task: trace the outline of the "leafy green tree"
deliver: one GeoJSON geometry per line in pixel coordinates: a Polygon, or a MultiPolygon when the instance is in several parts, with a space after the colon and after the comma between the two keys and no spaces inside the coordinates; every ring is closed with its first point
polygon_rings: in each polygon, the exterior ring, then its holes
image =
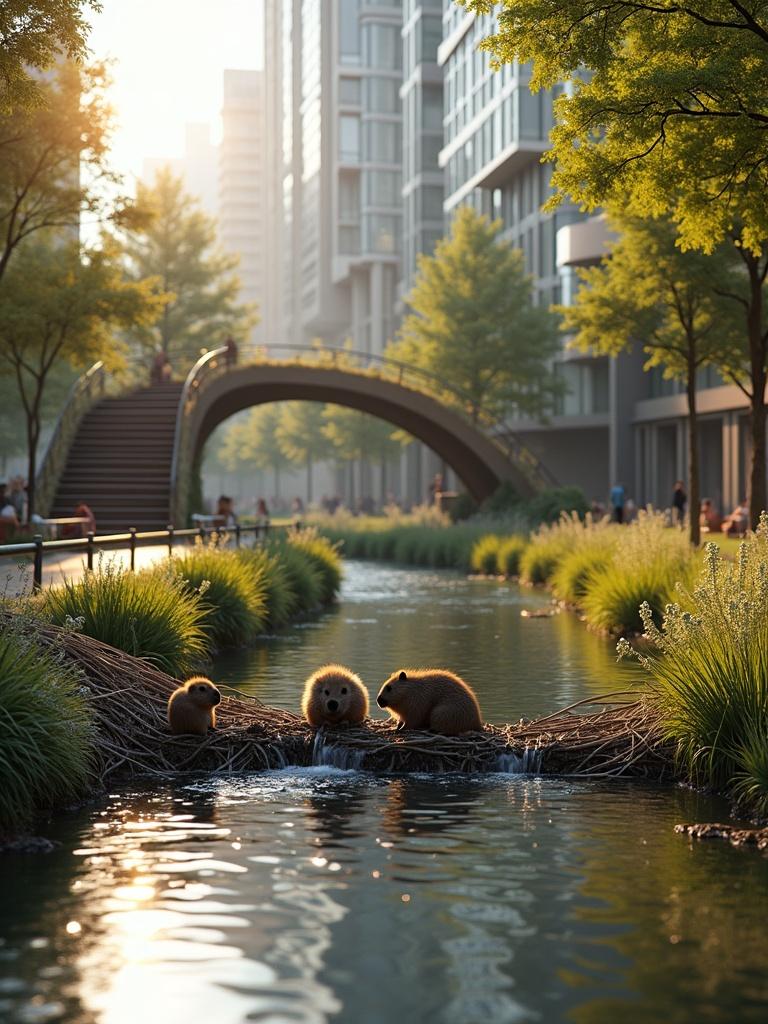
{"type": "Polygon", "coordinates": [[[691,542],[697,546],[700,540],[700,458],[698,432],[696,373],[707,364],[730,376],[739,373],[741,333],[733,311],[723,309],[723,301],[713,290],[713,283],[734,279],[734,255],[730,247],[722,246],[714,253],[682,252],[676,244],[676,229],[669,221],[648,219],[617,212],[610,220],[619,237],[601,264],[578,272],[582,283],[573,306],[561,308],[563,330],[573,333],[571,344],[581,350],[613,356],[639,342],[647,355],[646,368],[662,367],[665,377],[684,383],[688,409],[688,490],[691,542]]]}
{"type": "Polygon", "coordinates": [[[382,495],[386,494],[386,463],[400,453],[402,445],[411,441],[411,437],[395,430],[391,424],[374,416],[341,406],[327,405],[323,413],[325,424],[323,431],[331,445],[337,462],[352,462],[359,459],[361,463],[378,464],[381,470],[382,495]]]}
{"type": "Polygon", "coordinates": [[[251,408],[247,417],[234,423],[227,433],[221,455],[224,465],[231,471],[249,468],[271,470],[274,474],[274,490],[276,496],[280,494],[280,470],[292,466],[292,461],[286,454],[277,436],[282,414],[282,407],[280,403],[270,403],[251,408]]]}
{"type": "Polygon", "coordinates": [[[314,463],[330,456],[333,451],[333,444],[327,437],[323,430],[326,424],[324,413],[325,407],[322,403],[312,402],[289,402],[283,406],[276,432],[277,440],[281,449],[292,463],[299,465],[304,464],[307,470],[307,503],[311,502],[313,497],[313,485],[312,472],[314,463]]]}
{"type": "Polygon", "coordinates": [[[35,511],[35,484],[38,448],[46,393],[51,374],[65,364],[84,369],[99,359],[112,366],[119,364],[121,356],[112,331],[114,327],[148,322],[158,315],[158,301],[152,291],[151,282],[130,282],[125,279],[118,253],[110,246],[83,251],[77,242],[66,244],[57,238],[39,236],[34,242],[21,247],[6,273],[0,293],[0,373],[11,374],[15,380],[25,416],[28,463],[28,498],[30,515],[35,511]]]}
{"type": "Polygon", "coordinates": [[[144,225],[125,233],[124,244],[131,272],[135,279],[156,278],[158,291],[166,294],[162,315],[156,323],[133,331],[131,336],[147,349],[161,348],[172,359],[188,367],[198,356],[201,348],[210,349],[222,344],[229,334],[239,341],[245,340],[257,317],[253,306],[237,304],[240,283],[235,272],[238,260],[216,248],[216,222],[204,213],[195,198],[184,192],[183,181],[166,167],[159,169],[152,185],[138,183],[136,207],[146,218],[144,225]]]}
{"type": "Polygon", "coordinates": [[[87,68],[61,65],[55,78],[39,85],[41,104],[31,109],[18,109],[4,119],[0,133],[0,283],[14,253],[25,240],[41,231],[77,232],[83,219],[93,222],[130,219],[132,215],[129,202],[118,193],[119,179],[108,167],[108,146],[113,118],[106,96],[109,79],[103,64],[87,68]]]}
{"type": "Polygon", "coordinates": [[[16,108],[37,106],[44,103],[43,91],[33,73],[49,70],[62,56],[71,60],[83,61],[87,51],[85,40],[89,29],[85,16],[87,8],[96,13],[102,9],[99,0],[3,0],[0,11],[0,114],[8,115],[16,108]]]}
{"type": "Polygon", "coordinates": [[[433,256],[420,255],[416,282],[406,301],[412,311],[405,319],[398,340],[388,347],[387,354],[432,373],[447,389],[462,392],[462,403],[474,422],[484,413],[499,417],[514,409],[519,413],[540,416],[550,411],[561,386],[549,364],[558,347],[556,319],[549,311],[533,305],[531,279],[524,273],[523,254],[498,238],[502,222],[490,222],[471,208],[462,207],[454,218],[451,234],[439,242],[433,256]]]}
{"type": "Polygon", "coordinates": [[[601,4],[577,0],[462,0],[467,9],[479,14],[498,9],[499,31],[483,42],[497,65],[510,61],[533,62],[532,88],[552,87],[562,80],[570,83],[555,104],[556,123],[549,158],[557,164],[552,182],[557,190],[550,207],[568,195],[588,210],[630,194],[650,216],[667,216],[675,223],[682,247],[711,252],[724,241],[734,245],[748,289],[747,294],[725,290],[741,313],[746,342],[752,445],[749,497],[753,528],[767,502],[766,481],[765,387],[767,382],[768,344],[765,287],[768,270],[768,109],[765,100],[765,69],[768,64],[768,7],[763,3],[743,4],[734,0],[694,0],[683,7],[671,0],[601,4]]]}

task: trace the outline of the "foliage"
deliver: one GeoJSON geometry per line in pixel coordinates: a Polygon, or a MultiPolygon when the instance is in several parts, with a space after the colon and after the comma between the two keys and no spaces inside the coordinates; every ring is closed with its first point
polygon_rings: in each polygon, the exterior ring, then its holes
{"type": "Polygon", "coordinates": [[[741,294],[746,292],[735,266],[735,253],[732,246],[720,246],[714,253],[684,252],[676,245],[675,227],[666,219],[651,219],[628,213],[626,205],[609,220],[619,237],[611,246],[610,256],[598,266],[579,271],[582,284],[571,307],[561,307],[563,330],[574,333],[570,345],[591,353],[613,356],[639,342],[647,356],[646,368],[662,367],[665,378],[683,381],[686,388],[689,423],[688,494],[691,543],[698,545],[700,504],[696,374],[703,366],[714,365],[721,373],[733,376],[740,371],[741,326],[716,291],[725,288],[741,294]]]}
{"type": "Polygon", "coordinates": [[[744,245],[757,253],[768,236],[768,171],[765,164],[764,70],[768,40],[764,6],[748,8],[722,0],[696,0],[686,6],[638,4],[628,0],[597,8],[586,0],[505,0],[500,4],[485,0],[462,0],[467,9],[482,13],[500,7],[498,32],[484,43],[497,63],[533,61],[532,89],[553,87],[560,80],[572,79],[573,85],[557,102],[552,157],[558,161],[554,182],[560,190],[591,209],[628,190],[642,197],[649,215],[672,215],[685,244],[708,251],[728,236],[734,225],[742,225],[744,245]]]}
{"type": "Polygon", "coordinates": [[[0,629],[0,703],[4,725],[0,734],[0,834],[30,826],[35,812],[78,797],[87,787],[92,751],[92,720],[81,678],[71,666],[65,664],[56,654],[35,640],[34,625],[5,616],[0,629]]]}
{"type": "Polygon", "coordinates": [[[301,552],[317,571],[321,582],[320,599],[323,604],[329,604],[335,600],[341,585],[342,573],[341,560],[338,547],[314,529],[310,528],[290,533],[287,544],[292,548],[301,552]]]}
{"type": "Polygon", "coordinates": [[[587,502],[581,487],[570,486],[544,490],[529,500],[523,508],[532,526],[541,523],[556,523],[565,513],[574,514],[580,518],[584,517],[588,510],[587,502]]]}
{"type": "Polygon", "coordinates": [[[396,562],[400,564],[469,570],[473,545],[488,529],[488,524],[468,522],[448,526],[446,518],[434,512],[429,522],[419,521],[420,516],[400,516],[392,520],[372,517],[346,520],[338,515],[318,520],[318,529],[322,534],[341,546],[345,557],[379,559],[396,562]]]}
{"type": "MultiPolygon", "coordinates": [[[[326,407],[323,415],[325,421],[324,432],[338,460],[368,459],[374,462],[382,462],[395,457],[400,451],[401,445],[395,436],[400,434],[391,424],[374,416],[343,407],[330,405],[326,407]]],[[[412,440],[406,435],[408,441],[412,440]]]]}
{"type": "Polygon", "coordinates": [[[681,602],[668,605],[659,629],[648,606],[643,606],[643,625],[653,645],[649,652],[634,653],[626,642],[619,645],[620,655],[635,654],[652,678],[669,739],[676,742],[681,762],[694,782],[732,790],[736,796],[765,814],[768,809],[768,776],[765,769],[768,746],[768,516],[763,512],[758,530],[741,544],[736,564],[725,559],[715,544],[707,544],[705,564],[693,589],[681,588],[681,602]]]}
{"type": "Polygon", "coordinates": [[[478,511],[478,505],[468,492],[463,491],[458,494],[453,502],[451,502],[447,509],[447,513],[453,523],[467,520],[478,511]]]}
{"type": "Polygon", "coordinates": [[[231,471],[246,469],[273,469],[275,482],[275,494],[279,493],[279,477],[280,469],[291,465],[291,461],[285,454],[278,438],[282,407],[278,402],[253,407],[245,418],[237,419],[227,430],[221,454],[223,464],[231,471]]]}
{"type": "Polygon", "coordinates": [[[585,596],[593,576],[609,567],[611,554],[602,543],[592,545],[584,545],[565,553],[558,563],[551,577],[551,586],[553,594],[560,600],[572,605],[579,605],[585,596]]]}
{"type": "Polygon", "coordinates": [[[501,483],[492,496],[482,503],[482,512],[491,516],[504,515],[518,509],[523,501],[519,493],[511,482],[506,481],[501,483]]]}
{"type": "MultiPolygon", "coordinates": [[[[83,215],[90,221],[128,220],[134,216],[128,201],[117,190],[119,179],[109,168],[107,160],[113,115],[107,99],[109,80],[103,64],[85,68],[61,63],[55,77],[37,83],[39,103],[30,109],[18,108],[4,119],[0,150],[0,236],[4,240],[0,252],[0,285],[11,260],[23,242],[42,231],[78,232],[83,215]]],[[[0,15],[0,30],[5,16],[6,2],[0,15]]]]}
{"type": "Polygon", "coordinates": [[[258,318],[252,306],[237,305],[240,283],[235,273],[238,258],[225,254],[216,247],[216,223],[201,210],[196,199],[184,191],[182,179],[173,175],[169,168],[160,168],[151,185],[138,182],[136,208],[143,214],[144,222],[125,233],[124,245],[131,273],[136,280],[157,279],[157,293],[164,296],[162,315],[155,324],[141,325],[131,334],[146,349],[160,348],[185,370],[197,359],[201,348],[212,349],[222,344],[230,334],[238,341],[245,340],[258,318]]]}
{"type": "Polygon", "coordinates": [[[485,534],[474,543],[470,557],[470,566],[472,571],[486,575],[497,574],[497,562],[501,538],[494,534],[485,534]]]}
{"type": "Polygon", "coordinates": [[[233,552],[198,543],[194,548],[172,560],[173,572],[183,580],[185,589],[190,594],[200,594],[204,611],[203,627],[216,648],[248,644],[263,632],[268,616],[268,591],[264,573],[253,564],[247,565],[233,552]]]}
{"type": "Polygon", "coordinates": [[[521,556],[519,566],[521,579],[525,583],[534,585],[547,583],[555,569],[564,552],[563,543],[559,537],[534,537],[521,556]]]}
{"type": "Polygon", "coordinates": [[[268,551],[277,557],[284,571],[290,590],[295,596],[295,609],[298,615],[316,611],[322,603],[324,584],[320,569],[316,561],[308,556],[307,552],[281,538],[271,542],[268,551]]]}
{"type": "Polygon", "coordinates": [[[78,582],[68,580],[44,593],[44,614],[60,627],[74,622],[83,633],[135,656],[144,658],[170,674],[178,677],[189,671],[208,655],[208,639],[204,630],[206,611],[200,595],[190,591],[184,580],[168,571],[154,570],[133,574],[110,562],[102,562],[96,570],[87,572],[78,582]]]}
{"type": "Polygon", "coordinates": [[[490,222],[469,207],[461,207],[453,221],[451,235],[437,243],[434,256],[419,255],[417,280],[406,301],[412,311],[405,319],[398,340],[388,347],[387,354],[430,372],[445,385],[448,394],[453,388],[462,393],[461,403],[475,422],[482,413],[500,417],[514,408],[520,413],[538,416],[548,413],[560,386],[549,364],[558,347],[555,317],[543,308],[533,305],[531,280],[524,272],[522,253],[498,238],[502,222],[490,222]]]}
{"type": "Polygon", "coordinates": [[[514,535],[501,539],[498,547],[496,561],[496,570],[500,575],[511,577],[519,575],[521,557],[527,546],[528,542],[527,538],[517,535],[514,535]]]}
{"type": "Polygon", "coordinates": [[[120,363],[120,348],[112,337],[113,325],[150,324],[160,311],[149,282],[132,283],[126,280],[113,245],[83,251],[77,242],[66,243],[40,234],[20,248],[0,287],[0,373],[14,375],[26,417],[30,515],[34,510],[34,488],[37,450],[42,422],[43,406],[49,375],[64,365],[85,368],[100,358],[113,367],[120,363]]]}
{"type": "Polygon", "coordinates": [[[271,629],[277,629],[287,624],[299,609],[299,600],[293,585],[294,581],[277,553],[262,547],[242,548],[237,550],[237,557],[246,566],[247,570],[262,578],[266,592],[267,623],[271,629]]]}
{"type": "Polygon", "coordinates": [[[307,501],[312,501],[312,471],[313,463],[330,456],[333,450],[333,445],[324,432],[326,424],[325,407],[322,403],[310,402],[288,402],[281,406],[276,432],[277,443],[288,460],[293,463],[307,465],[307,501]]]}
{"type": "Polygon", "coordinates": [[[102,8],[99,0],[4,0],[0,13],[0,37],[3,41],[0,50],[0,115],[7,116],[17,108],[29,108],[41,105],[45,101],[40,88],[39,73],[50,69],[63,56],[71,61],[83,60],[87,53],[86,38],[89,26],[86,20],[86,8],[98,13],[102,8]]]}

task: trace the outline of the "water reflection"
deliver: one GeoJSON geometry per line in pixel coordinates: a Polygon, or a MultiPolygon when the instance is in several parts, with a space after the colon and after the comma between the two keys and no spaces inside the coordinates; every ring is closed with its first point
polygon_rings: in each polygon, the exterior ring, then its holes
{"type": "Polygon", "coordinates": [[[763,1021],[768,1013],[768,957],[764,916],[768,906],[768,859],[724,846],[691,846],[671,831],[675,820],[722,815],[724,809],[693,793],[637,784],[599,784],[503,777],[380,778],[331,770],[296,769],[228,781],[201,782],[111,798],[97,811],[81,812],[60,828],[65,847],[51,858],[8,859],[20,884],[6,887],[0,898],[4,940],[0,984],[4,1021],[65,1020],[119,1024],[134,1020],[299,1021],[381,1022],[422,1021],[503,1024],[510,1021],[763,1021]]]}
{"type": "MultiPolygon", "coordinates": [[[[499,722],[548,713],[585,696],[633,686],[641,679],[637,665],[616,662],[615,643],[589,633],[570,612],[550,618],[521,618],[521,609],[546,605],[550,600],[545,593],[487,580],[469,580],[452,572],[390,568],[359,562],[347,562],[340,606],[318,622],[303,624],[278,637],[266,640],[253,650],[233,652],[217,660],[216,680],[235,685],[282,707],[298,710],[302,682],[318,665],[332,660],[347,664],[361,675],[374,699],[380,685],[393,669],[404,665],[446,665],[466,677],[477,689],[486,719],[499,722]]],[[[372,700],[371,714],[386,717],[372,700]]]]}

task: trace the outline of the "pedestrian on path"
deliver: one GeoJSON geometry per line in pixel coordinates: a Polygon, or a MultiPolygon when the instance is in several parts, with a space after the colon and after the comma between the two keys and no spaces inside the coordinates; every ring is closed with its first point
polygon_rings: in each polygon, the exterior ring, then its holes
{"type": "Polygon", "coordinates": [[[613,511],[613,517],[614,521],[620,524],[624,522],[625,490],[622,483],[618,482],[613,485],[610,494],[610,501],[613,511]]]}

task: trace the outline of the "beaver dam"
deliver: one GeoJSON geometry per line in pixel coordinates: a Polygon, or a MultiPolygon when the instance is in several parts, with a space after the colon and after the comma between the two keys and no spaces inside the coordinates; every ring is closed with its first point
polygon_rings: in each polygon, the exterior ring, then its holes
{"type": "Polygon", "coordinates": [[[83,635],[45,625],[40,632],[41,640],[58,648],[82,670],[96,718],[97,771],[102,779],[174,772],[239,772],[321,764],[385,772],[514,772],[592,776],[671,777],[673,770],[671,752],[663,740],[657,715],[649,704],[624,692],[579,702],[541,719],[500,726],[485,725],[484,731],[451,738],[424,732],[396,732],[388,722],[371,721],[360,727],[315,731],[299,715],[263,704],[255,698],[226,696],[217,710],[217,729],[206,737],[171,736],[166,723],[166,701],[179,682],[150,664],[83,635]]]}

